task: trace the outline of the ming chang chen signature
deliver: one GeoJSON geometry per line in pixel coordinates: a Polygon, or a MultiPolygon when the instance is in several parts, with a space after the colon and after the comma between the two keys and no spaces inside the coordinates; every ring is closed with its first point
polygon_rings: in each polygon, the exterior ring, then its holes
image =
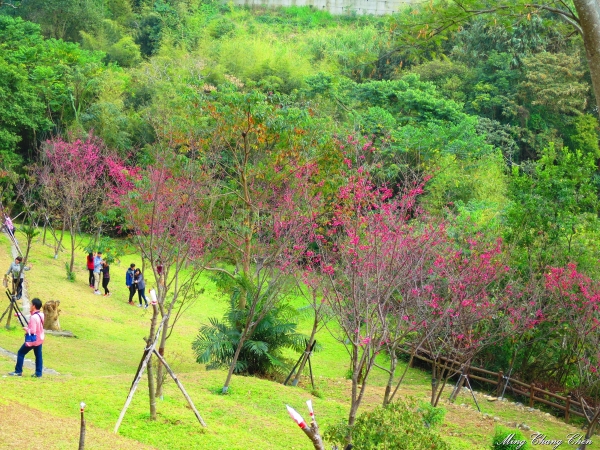
{"type": "Polygon", "coordinates": [[[564,445],[572,446],[591,445],[593,440],[589,439],[586,439],[585,436],[577,433],[570,433],[563,439],[553,439],[542,433],[533,433],[530,437],[529,441],[525,440],[517,439],[514,433],[509,435],[499,444],[515,446],[514,448],[519,449],[524,448],[528,441],[533,446],[549,446],[555,450],[564,445]]]}

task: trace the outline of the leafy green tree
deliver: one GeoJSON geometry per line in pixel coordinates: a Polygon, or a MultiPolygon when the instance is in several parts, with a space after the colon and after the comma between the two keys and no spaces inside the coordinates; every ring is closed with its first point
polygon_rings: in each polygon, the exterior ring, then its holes
{"type": "Polygon", "coordinates": [[[438,41],[444,39],[446,33],[456,31],[475,18],[482,17],[495,24],[499,22],[507,28],[513,27],[515,15],[523,20],[530,20],[536,16],[543,18],[547,15],[553,15],[562,21],[561,31],[565,36],[575,32],[581,36],[585,49],[597,106],[600,105],[600,54],[597,50],[600,46],[600,8],[595,0],[574,0],[570,3],[559,0],[554,0],[543,3],[532,3],[522,0],[441,0],[434,3],[414,7],[412,14],[402,15],[396,23],[403,33],[399,34],[404,41],[397,46],[416,45],[419,40],[431,40],[438,41]],[[405,30],[412,30],[412,35],[407,36],[405,30]]]}
{"type": "Polygon", "coordinates": [[[587,114],[577,116],[573,119],[569,128],[566,143],[568,147],[576,150],[580,150],[585,154],[594,154],[597,158],[600,157],[600,151],[598,139],[598,131],[599,127],[598,120],[594,116],[587,114]]]}
{"type": "Polygon", "coordinates": [[[83,31],[81,33],[84,48],[96,51],[101,51],[106,54],[105,58],[106,62],[113,62],[122,67],[131,67],[141,63],[140,46],[134,42],[134,38],[130,35],[126,34],[125,29],[113,20],[105,19],[102,24],[96,32],[87,33],[83,31]]]}
{"type": "Polygon", "coordinates": [[[0,15],[0,95],[0,165],[5,172],[5,176],[14,171],[23,159],[17,152],[17,146],[25,144],[22,139],[31,140],[36,132],[42,132],[50,129],[51,123],[46,116],[44,103],[40,97],[39,87],[32,78],[31,66],[35,53],[43,48],[43,42],[37,25],[8,17],[0,15]]]}
{"type": "Polygon", "coordinates": [[[514,166],[509,191],[510,204],[506,212],[506,235],[508,242],[517,247],[511,253],[518,266],[524,273],[531,274],[541,273],[549,264],[564,264],[570,261],[576,261],[581,267],[596,273],[596,262],[599,256],[595,248],[595,243],[599,237],[600,227],[598,216],[599,205],[597,195],[595,155],[563,148],[559,150],[551,146],[542,152],[539,162],[514,166]]]}
{"type": "MultiPolygon", "coordinates": [[[[0,69],[4,74],[0,83],[4,94],[0,99],[0,104],[4,112],[0,118],[0,133],[3,137],[0,144],[3,162],[6,168],[12,167],[20,161],[21,155],[31,155],[31,150],[52,131],[61,131],[71,128],[73,123],[78,123],[80,115],[93,102],[98,91],[94,80],[104,69],[101,62],[102,55],[81,50],[78,45],[58,40],[44,40],[40,33],[39,26],[19,19],[0,15],[0,69]]],[[[85,131],[74,127],[79,134],[86,135],[85,131]]]]}
{"type": "Polygon", "coordinates": [[[22,0],[19,8],[15,12],[25,19],[35,22],[41,25],[42,31],[47,37],[69,40],[75,42],[79,41],[80,37],[78,32],[94,30],[99,26],[103,16],[103,2],[98,0],[87,0],[83,1],[75,0],[22,0]]]}
{"type": "Polygon", "coordinates": [[[584,78],[584,73],[581,67],[578,54],[570,55],[562,53],[550,53],[544,52],[523,58],[524,79],[519,85],[519,95],[522,104],[527,105],[530,110],[542,113],[547,116],[554,115],[560,117],[582,114],[587,108],[586,101],[589,87],[584,78]]]}

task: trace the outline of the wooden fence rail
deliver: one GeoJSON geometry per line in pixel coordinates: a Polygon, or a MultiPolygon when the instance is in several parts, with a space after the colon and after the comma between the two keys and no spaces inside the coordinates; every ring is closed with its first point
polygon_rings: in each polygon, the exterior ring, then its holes
{"type": "MultiPolygon", "coordinates": [[[[527,398],[529,402],[529,407],[533,407],[536,402],[550,406],[564,412],[565,421],[568,423],[571,415],[575,415],[581,417],[586,417],[581,403],[573,399],[570,394],[565,397],[549,391],[536,387],[534,383],[530,384],[524,383],[516,379],[505,376],[503,372],[495,372],[473,366],[469,366],[468,373],[468,378],[496,386],[496,396],[499,397],[502,393],[506,383],[510,383],[510,391],[527,398]],[[486,375],[494,378],[477,375],[475,373],[486,375]],[[552,400],[552,399],[562,402],[560,404],[552,400]]],[[[444,362],[444,367],[462,367],[460,362],[443,357],[439,358],[444,362]]],[[[422,350],[414,355],[414,357],[429,363],[434,363],[434,361],[428,357],[426,352],[422,350]]]]}

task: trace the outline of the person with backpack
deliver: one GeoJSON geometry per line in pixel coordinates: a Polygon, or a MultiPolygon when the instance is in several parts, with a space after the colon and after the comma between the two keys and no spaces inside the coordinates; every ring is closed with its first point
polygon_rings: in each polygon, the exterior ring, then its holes
{"type": "Polygon", "coordinates": [[[17,353],[17,362],[14,371],[7,374],[10,376],[22,376],[23,366],[25,356],[33,349],[35,357],[35,372],[32,376],[37,378],[42,377],[43,371],[42,345],[45,339],[44,326],[44,315],[42,311],[42,303],[39,298],[35,298],[31,301],[30,312],[30,317],[28,326],[22,327],[26,333],[25,341],[17,353]]]}

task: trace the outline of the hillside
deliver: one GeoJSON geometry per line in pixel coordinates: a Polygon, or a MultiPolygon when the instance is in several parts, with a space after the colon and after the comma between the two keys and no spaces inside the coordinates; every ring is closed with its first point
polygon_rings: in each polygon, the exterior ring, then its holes
{"type": "MultiPolygon", "coordinates": [[[[346,417],[350,382],[344,376],[348,363],[344,352],[325,332],[318,337],[325,348],[314,356],[313,365],[319,397],[313,396],[307,386],[297,388],[285,387],[276,382],[249,377],[235,377],[230,394],[225,396],[217,394],[225,375],[224,371],[208,371],[193,361],[191,342],[199,326],[208,316],[222,311],[225,303],[206,279],[206,292],[182,318],[169,342],[168,358],[208,426],[205,430],[198,424],[174,383],[168,381],[164,399],[159,402],[159,420],[153,423],[147,419],[147,390],[142,382],[117,436],[112,432],[143,349],[142,338],[147,331],[149,312],[127,305],[124,284],[124,268],[136,258],[132,255],[123,258],[120,266],[114,266],[110,287],[114,293],[111,297],[96,297],[84,283],[85,271],[79,268],[75,284],[66,280],[64,274],[65,255],[53,260],[51,248],[34,243],[31,259],[34,267],[27,275],[27,287],[30,297],[38,296],[44,300],[57,299],[61,301],[61,323],[63,328],[73,332],[78,338],[48,337],[44,345],[44,364],[61,374],[40,379],[0,377],[1,440],[3,448],[14,447],[47,450],[73,448],[79,440],[79,402],[86,402],[87,428],[86,448],[147,448],[170,449],[198,448],[211,449],[310,449],[309,442],[286,415],[285,404],[290,404],[306,415],[303,402],[312,398],[322,429],[346,417]],[[22,433],[23,418],[36,421],[35,440],[22,433]]],[[[455,404],[443,404],[449,410],[440,433],[456,449],[488,449],[497,422],[508,426],[522,423],[553,438],[559,438],[579,430],[543,412],[530,412],[509,402],[490,402],[479,396],[483,414],[477,412],[468,394],[463,392],[455,404]]],[[[426,373],[412,369],[400,393],[426,399],[428,395],[428,378],[426,373]]],[[[15,352],[23,339],[19,329],[7,331],[3,326],[0,330],[0,347],[15,352]]],[[[363,407],[368,410],[381,402],[383,374],[376,373],[363,407]]],[[[2,234],[2,264],[9,264],[9,242],[2,234]]],[[[13,371],[14,363],[6,357],[0,357],[0,372],[13,371]]],[[[85,261],[84,253],[78,253],[78,261],[85,261]]]]}

